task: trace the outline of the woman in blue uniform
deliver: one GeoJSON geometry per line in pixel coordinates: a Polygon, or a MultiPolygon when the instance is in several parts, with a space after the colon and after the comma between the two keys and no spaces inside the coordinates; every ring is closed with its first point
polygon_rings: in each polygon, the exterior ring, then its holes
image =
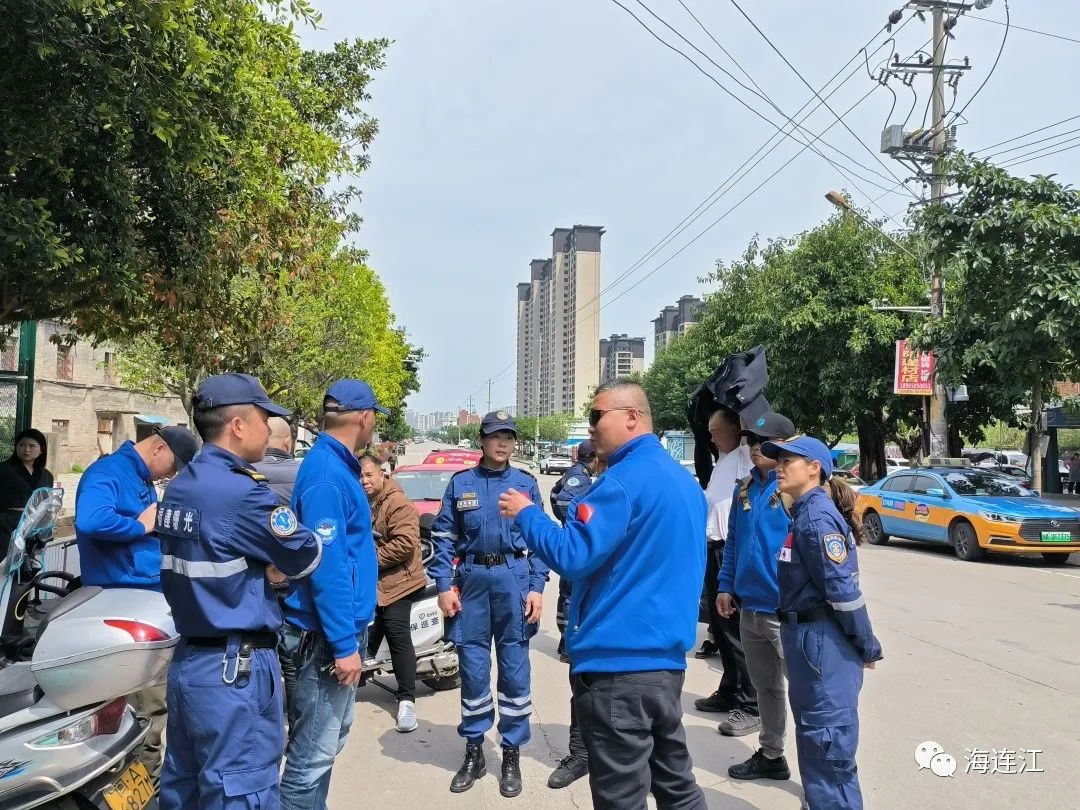
{"type": "Polygon", "coordinates": [[[779,621],[789,677],[789,699],[796,725],[797,752],[807,806],[812,810],[855,810],[863,807],[855,760],[858,738],[858,698],[865,670],[883,658],[880,642],[875,638],[860,587],[856,545],[862,542],[862,526],[854,513],[855,493],[844,483],[832,477],[832,457],[827,445],[811,437],[797,437],[789,441],[764,443],[762,453],[777,460],[777,476],[780,490],[794,498],[791,529],[779,555],[779,621]]]}

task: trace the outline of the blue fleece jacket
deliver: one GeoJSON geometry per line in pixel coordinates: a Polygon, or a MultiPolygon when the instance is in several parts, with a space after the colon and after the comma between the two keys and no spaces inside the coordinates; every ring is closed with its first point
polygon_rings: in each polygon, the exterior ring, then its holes
{"type": "Polygon", "coordinates": [[[364,631],[374,618],[378,569],[369,502],[360,484],[360,465],[349,449],[327,433],[322,433],[301,463],[294,487],[292,505],[301,523],[315,532],[322,542],[322,561],[311,575],[297,583],[285,601],[285,620],[301,629],[322,633],[330,643],[335,658],[345,658],[358,651],[358,634],[364,631]]]}
{"type": "Polygon", "coordinates": [[[520,512],[516,520],[531,550],[557,572],[573,582],[574,598],[570,601],[566,642],[573,672],[624,672],[686,669],[685,655],[695,644],[699,596],[705,565],[706,500],[700,486],[661,446],[655,435],[636,437],[609,457],[609,467],[588,492],[575,501],[563,528],[546,516],[540,507],[530,506],[520,512]]]}
{"type": "Polygon", "coordinates": [[[129,440],[113,453],[94,462],[81,477],[76,493],[75,526],[83,584],[104,587],[133,587],[160,591],[161,550],[158,538],[146,532],[137,517],[158,500],[149,469],[129,440]]]}
{"type": "Polygon", "coordinates": [[[742,492],[742,481],[736,486],[729,515],[727,541],[724,548],[722,565],[718,580],[718,592],[735,594],[742,609],[758,612],[774,614],[778,605],[778,556],[790,529],[791,519],[781,503],[775,472],[771,470],[765,479],[755,467],[751,474],[745,499],[742,492]]]}

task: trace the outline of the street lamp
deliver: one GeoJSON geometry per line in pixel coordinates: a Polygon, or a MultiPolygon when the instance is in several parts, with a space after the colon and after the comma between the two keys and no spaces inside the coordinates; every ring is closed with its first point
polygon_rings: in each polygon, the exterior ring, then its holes
{"type": "Polygon", "coordinates": [[[839,192],[834,190],[826,193],[825,198],[836,207],[854,214],[859,220],[879,233],[922,266],[922,260],[901,243],[870,220],[859,210],[853,206],[846,196],[839,192]]]}

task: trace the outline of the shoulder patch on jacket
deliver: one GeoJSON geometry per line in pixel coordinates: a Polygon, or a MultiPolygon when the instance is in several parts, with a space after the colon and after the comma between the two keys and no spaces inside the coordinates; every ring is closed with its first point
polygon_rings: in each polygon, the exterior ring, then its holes
{"type": "Polygon", "coordinates": [[[829,559],[838,564],[843,563],[847,557],[846,537],[838,533],[825,534],[822,540],[824,550],[829,559]]]}
{"type": "Polygon", "coordinates": [[[268,479],[266,476],[254,469],[250,469],[245,467],[232,467],[231,469],[235,472],[249,477],[253,480],[260,483],[268,483],[268,479]]]}
{"type": "Polygon", "coordinates": [[[594,513],[594,508],[590,505],[584,502],[579,502],[576,511],[576,517],[582,524],[588,524],[594,513]]]}
{"type": "Polygon", "coordinates": [[[279,506],[270,513],[269,520],[269,528],[274,535],[281,538],[289,537],[297,531],[299,523],[295,514],[289,506],[279,506]]]}

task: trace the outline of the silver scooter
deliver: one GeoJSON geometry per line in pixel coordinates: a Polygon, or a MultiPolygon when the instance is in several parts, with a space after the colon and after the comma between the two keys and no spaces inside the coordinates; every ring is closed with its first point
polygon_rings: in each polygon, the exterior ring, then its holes
{"type": "MultiPolygon", "coordinates": [[[[417,678],[433,690],[444,691],[459,688],[461,684],[456,646],[446,638],[446,625],[438,604],[438,592],[435,584],[429,575],[426,588],[414,599],[411,611],[411,635],[417,659],[417,678]]],[[[363,662],[365,681],[372,676],[394,674],[387,641],[384,639],[375,656],[363,662]]],[[[432,515],[423,515],[420,519],[421,551],[422,563],[426,571],[434,557],[434,547],[431,537],[432,515]]],[[[386,688],[376,681],[370,681],[378,686],[386,688]]]]}
{"type": "Polygon", "coordinates": [[[147,590],[77,587],[69,573],[42,570],[40,560],[62,502],[63,490],[42,488],[32,493],[0,569],[0,613],[4,628],[0,640],[0,809],[21,810],[25,808],[135,810],[156,806],[156,790],[137,756],[149,722],[136,716],[126,697],[147,687],[164,683],[178,636],[163,595],[147,590]],[[43,591],[62,597],[44,602],[36,628],[27,627],[35,595],[43,591]]]}

